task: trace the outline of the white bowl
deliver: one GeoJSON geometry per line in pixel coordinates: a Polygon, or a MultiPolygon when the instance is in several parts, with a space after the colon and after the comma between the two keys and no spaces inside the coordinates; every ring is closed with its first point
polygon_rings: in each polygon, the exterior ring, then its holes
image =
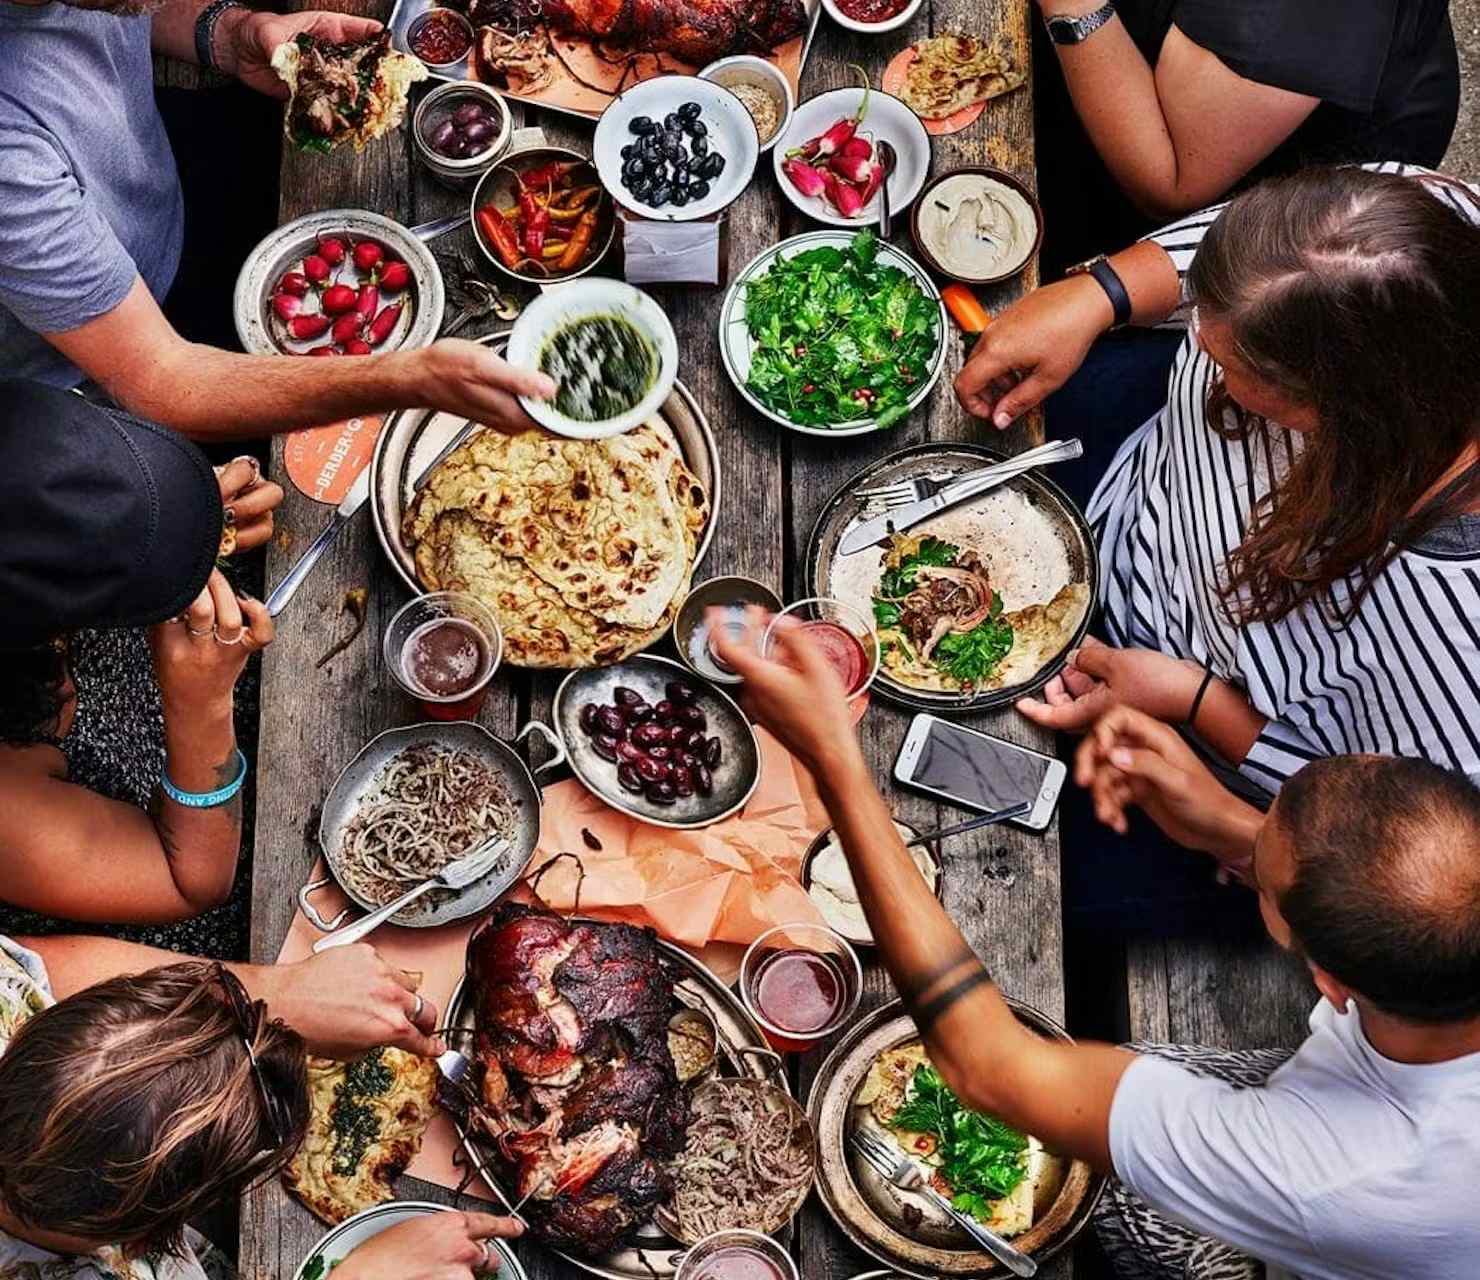
{"type": "Polygon", "coordinates": [[[616,314],[633,324],[648,337],[658,355],[659,369],[654,384],[638,404],[616,417],[592,423],[565,416],[551,402],[520,396],[521,403],[535,421],[556,434],[579,439],[597,439],[626,432],[652,417],[670,396],[677,376],[678,350],[676,336],[666,313],[649,295],[623,281],[607,278],[590,278],[546,287],[522,312],[509,334],[505,357],[510,364],[536,370],[545,341],[563,326],[585,317],[616,314]]]}
{"type": "Polygon", "coordinates": [[[785,134],[795,108],[795,99],[789,82],[774,64],[753,55],[739,55],[721,59],[708,65],[699,72],[699,77],[731,90],[736,84],[751,84],[770,94],[781,106],[780,118],[774,131],[768,139],[760,142],[759,149],[762,153],[771,149],[785,134]]]}
{"type": "Polygon", "coordinates": [[[892,31],[901,27],[913,19],[922,6],[924,0],[910,0],[906,7],[893,17],[877,22],[863,22],[849,17],[840,11],[835,0],[822,0],[823,7],[831,18],[845,29],[864,34],[878,34],[892,31]]]}
{"type": "Polygon", "coordinates": [[[602,184],[622,206],[642,217],[656,220],[685,221],[698,219],[723,211],[742,194],[754,174],[759,152],[759,140],[753,119],[737,97],[716,83],[693,76],[659,75],[639,83],[612,101],[598,120],[593,141],[593,158],[602,184]],[[621,183],[621,148],[636,140],[628,127],[633,118],[644,115],[658,122],[682,103],[696,101],[701,107],[700,119],[707,125],[710,148],[725,156],[725,170],[711,182],[708,196],[679,208],[671,205],[659,209],[637,200],[621,183]]]}
{"type": "MultiPolygon", "coordinates": [[[[420,1201],[390,1201],[361,1211],[334,1227],[320,1239],[295,1273],[295,1280],[303,1280],[310,1263],[316,1258],[321,1260],[317,1275],[327,1277],[333,1267],[364,1243],[386,1229],[428,1214],[457,1211],[450,1206],[420,1201]]],[[[495,1252],[499,1280],[526,1280],[526,1274],[516,1255],[504,1240],[491,1237],[488,1242],[495,1252]]]]}
{"type": "MultiPolygon", "coordinates": [[[[772,153],[775,177],[786,198],[806,216],[835,226],[858,229],[878,222],[879,198],[877,192],[852,219],[841,215],[821,193],[814,197],[803,195],[781,169],[789,151],[800,147],[808,140],[825,132],[839,120],[857,113],[864,91],[860,86],[823,92],[798,105],[792,116],[790,125],[772,153]]],[[[898,218],[923,189],[931,164],[931,140],[919,116],[901,100],[878,89],[870,90],[868,112],[857,133],[876,144],[888,140],[896,152],[896,166],[888,181],[892,215],[898,218]]]]}

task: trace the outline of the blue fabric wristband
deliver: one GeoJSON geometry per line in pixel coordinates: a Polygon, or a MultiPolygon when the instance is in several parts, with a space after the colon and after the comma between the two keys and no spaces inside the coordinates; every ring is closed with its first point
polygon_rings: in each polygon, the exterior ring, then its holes
{"type": "Polygon", "coordinates": [[[191,808],[210,808],[226,803],[236,796],[243,786],[248,768],[246,759],[239,747],[236,751],[239,768],[236,778],[224,787],[210,793],[197,793],[184,791],[174,786],[165,772],[161,772],[160,785],[165,794],[176,803],[191,808]]]}

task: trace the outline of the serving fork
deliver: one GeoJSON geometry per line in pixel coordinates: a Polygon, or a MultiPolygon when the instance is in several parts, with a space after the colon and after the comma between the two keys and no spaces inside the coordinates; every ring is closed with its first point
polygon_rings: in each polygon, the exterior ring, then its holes
{"type": "Polygon", "coordinates": [[[882,1136],[861,1127],[853,1130],[850,1141],[862,1158],[892,1186],[923,1196],[944,1211],[986,1251],[1016,1276],[1033,1277],[1038,1271],[1037,1263],[997,1233],[979,1223],[973,1218],[956,1210],[949,1201],[932,1187],[915,1162],[882,1136]]]}
{"type": "Polygon", "coordinates": [[[1006,479],[1038,466],[1079,457],[1083,451],[1081,441],[1074,439],[1049,442],[985,467],[965,472],[936,471],[912,478],[856,491],[855,496],[871,505],[890,509],[933,497],[949,484],[992,476],[1006,479]]]}

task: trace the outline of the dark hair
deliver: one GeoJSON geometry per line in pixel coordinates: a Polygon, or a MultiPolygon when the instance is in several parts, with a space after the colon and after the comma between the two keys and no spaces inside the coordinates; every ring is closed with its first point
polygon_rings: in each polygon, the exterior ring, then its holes
{"type": "Polygon", "coordinates": [[[243,1034],[210,964],[194,960],[102,982],[30,1017],[0,1057],[0,1203],[30,1225],[141,1250],[182,1252],[186,1222],[239,1191],[248,1181],[278,1173],[301,1143],[308,1119],[306,1052],[301,1038],[281,1022],[258,1017],[252,1046],[268,1086],[286,1105],[290,1132],[279,1143],[244,1046],[243,1034]]]}
{"type": "Polygon", "coordinates": [[[70,638],[60,638],[16,651],[0,652],[0,744],[23,746],[54,740],[66,699],[70,664],[70,638]]]}
{"type": "Polygon", "coordinates": [[[1277,903],[1301,950],[1312,961],[1390,1015],[1419,1023],[1446,1023],[1480,1016],[1480,789],[1464,777],[1417,758],[1342,755],[1307,764],[1281,791],[1273,814],[1292,844],[1295,873],[1277,903]]]}
{"type": "MultiPolygon", "coordinates": [[[[1396,549],[1471,506],[1480,492],[1480,468],[1415,513],[1414,507],[1476,436],[1480,410],[1480,228],[1442,201],[1422,181],[1354,168],[1317,168],[1263,183],[1233,200],[1205,235],[1186,277],[1193,303],[1229,323],[1239,358],[1261,379],[1318,413],[1320,429],[1302,437],[1299,455],[1255,510],[1242,544],[1229,557],[1223,604],[1235,621],[1274,621],[1314,599],[1338,621],[1348,619],[1396,549]],[[1355,578],[1350,599],[1338,600],[1331,589],[1350,574],[1355,578]]],[[[1213,427],[1240,439],[1266,424],[1232,405],[1219,379],[1207,410],[1213,427]]]]}

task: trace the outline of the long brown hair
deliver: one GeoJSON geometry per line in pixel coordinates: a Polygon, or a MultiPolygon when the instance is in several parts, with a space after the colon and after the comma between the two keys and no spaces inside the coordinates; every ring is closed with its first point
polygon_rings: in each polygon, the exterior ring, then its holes
{"type": "MultiPolygon", "coordinates": [[[[1237,622],[1275,621],[1314,599],[1340,621],[1348,618],[1397,549],[1472,506],[1480,491],[1480,467],[1417,510],[1413,508],[1475,438],[1480,414],[1480,229],[1414,179],[1351,168],[1307,170],[1262,184],[1233,200],[1203,238],[1187,278],[1191,301],[1229,323],[1239,357],[1257,377],[1317,412],[1320,430],[1305,434],[1288,473],[1255,508],[1247,534],[1229,559],[1222,588],[1225,607],[1237,622]],[[1344,602],[1331,589],[1350,575],[1354,589],[1344,602]]],[[[1219,381],[1210,396],[1208,415],[1214,427],[1238,438],[1266,429],[1267,423],[1232,407],[1219,381]]]]}
{"type": "Polygon", "coordinates": [[[241,1028],[225,1000],[213,966],[193,960],[103,982],[32,1016],[0,1057],[0,1204],[30,1226],[139,1250],[180,1253],[186,1223],[253,1180],[279,1172],[300,1143],[309,1117],[304,1041],[282,1023],[258,1015],[251,1048],[288,1121],[280,1142],[249,1061],[241,1028]]]}

